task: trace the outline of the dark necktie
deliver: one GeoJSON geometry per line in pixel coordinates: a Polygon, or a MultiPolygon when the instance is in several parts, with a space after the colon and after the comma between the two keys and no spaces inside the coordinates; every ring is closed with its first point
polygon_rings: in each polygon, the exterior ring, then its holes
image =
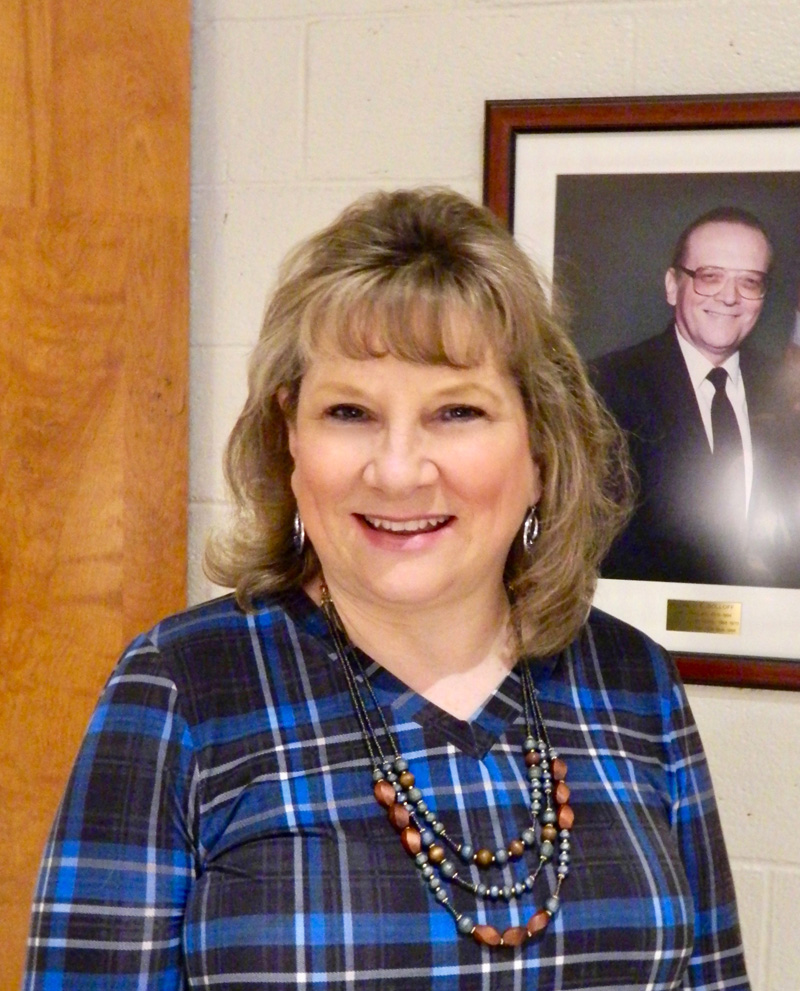
{"type": "Polygon", "coordinates": [[[716,367],[707,374],[716,391],[711,405],[711,416],[715,486],[721,510],[728,512],[730,521],[743,521],[745,514],[745,486],[743,444],[739,427],[734,410],[726,391],[728,373],[723,367],[716,367]]]}

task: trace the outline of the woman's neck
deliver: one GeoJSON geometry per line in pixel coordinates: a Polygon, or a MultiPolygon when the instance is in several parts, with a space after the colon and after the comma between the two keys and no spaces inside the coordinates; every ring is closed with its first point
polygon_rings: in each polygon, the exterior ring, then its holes
{"type": "MultiPolygon", "coordinates": [[[[350,640],[410,688],[458,719],[468,719],[502,682],[516,662],[515,640],[511,633],[508,599],[502,587],[492,598],[470,599],[437,607],[400,606],[392,607],[348,595],[346,590],[333,587],[329,593],[350,640]]],[[[318,604],[322,597],[321,583],[317,581],[305,589],[318,604]]]]}

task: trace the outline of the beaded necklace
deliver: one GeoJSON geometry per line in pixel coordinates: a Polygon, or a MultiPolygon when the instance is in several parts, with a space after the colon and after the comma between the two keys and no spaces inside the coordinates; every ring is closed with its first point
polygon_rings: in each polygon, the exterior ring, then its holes
{"type": "Polygon", "coordinates": [[[522,749],[528,777],[530,825],[506,846],[493,850],[455,839],[425,801],[387,723],[358,654],[347,636],[324,581],[322,585],[322,607],[345,678],[372,769],[373,792],[377,803],[383,807],[402,844],[438,903],[453,917],[458,933],[489,947],[517,947],[544,930],[559,908],[561,887],[570,869],[570,834],[575,815],[568,802],[571,792],[566,783],[567,766],[550,743],[527,662],[519,665],[526,730],[522,749]],[[446,885],[455,885],[471,893],[477,901],[512,902],[530,893],[544,866],[556,856],[556,841],[559,847],[555,865],[556,883],[544,906],[534,913],[524,926],[509,927],[502,933],[491,925],[477,924],[470,915],[458,911],[451,901],[446,885]],[[476,882],[460,873],[460,867],[474,865],[481,871],[502,868],[510,861],[520,860],[528,851],[537,861],[524,880],[508,885],[476,882]],[[377,729],[382,729],[383,744],[377,729]]]}

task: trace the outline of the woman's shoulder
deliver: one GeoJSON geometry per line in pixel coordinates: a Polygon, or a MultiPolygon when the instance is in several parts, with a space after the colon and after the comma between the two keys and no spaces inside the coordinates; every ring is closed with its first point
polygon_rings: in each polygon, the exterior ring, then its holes
{"type": "Polygon", "coordinates": [[[575,645],[575,651],[583,660],[582,669],[587,672],[591,671],[604,685],[633,693],[662,695],[671,694],[676,686],[680,686],[680,677],[669,652],[640,629],[593,606],[575,645]]]}
{"type": "Polygon", "coordinates": [[[219,641],[234,643],[243,638],[251,638],[254,631],[268,636],[270,631],[276,632],[287,625],[322,629],[318,608],[302,590],[289,590],[262,596],[254,600],[251,608],[245,609],[240,606],[232,592],[197,604],[162,619],[139,637],[162,650],[179,650],[219,641]]]}
{"type": "Polygon", "coordinates": [[[259,683],[265,678],[283,678],[289,668],[296,665],[298,656],[315,652],[324,629],[324,620],[317,606],[299,589],[260,597],[248,611],[240,606],[232,593],[198,604],[166,617],[133,640],[124,653],[115,673],[137,671],[170,679],[181,694],[197,697],[206,693],[234,690],[236,686],[259,683]]]}

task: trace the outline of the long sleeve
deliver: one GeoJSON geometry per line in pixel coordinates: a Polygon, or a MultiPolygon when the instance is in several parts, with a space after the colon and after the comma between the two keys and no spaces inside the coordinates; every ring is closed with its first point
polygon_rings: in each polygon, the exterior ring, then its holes
{"type": "Polygon", "coordinates": [[[674,784],[673,826],[695,904],[694,947],[684,981],[684,988],[694,991],[717,991],[723,987],[728,991],[746,991],[750,987],[746,973],[733,883],[711,779],[701,740],[682,685],[675,674],[672,690],[667,735],[672,757],[671,768],[674,784]]]}
{"type": "Polygon", "coordinates": [[[24,986],[25,991],[49,991],[56,988],[85,991],[103,988],[172,991],[183,987],[181,942],[185,901],[195,875],[196,853],[193,837],[195,764],[188,727],[181,714],[178,693],[153,643],[142,637],[128,649],[105,688],[90,723],[45,848],[34,903],[24,986]]]}

